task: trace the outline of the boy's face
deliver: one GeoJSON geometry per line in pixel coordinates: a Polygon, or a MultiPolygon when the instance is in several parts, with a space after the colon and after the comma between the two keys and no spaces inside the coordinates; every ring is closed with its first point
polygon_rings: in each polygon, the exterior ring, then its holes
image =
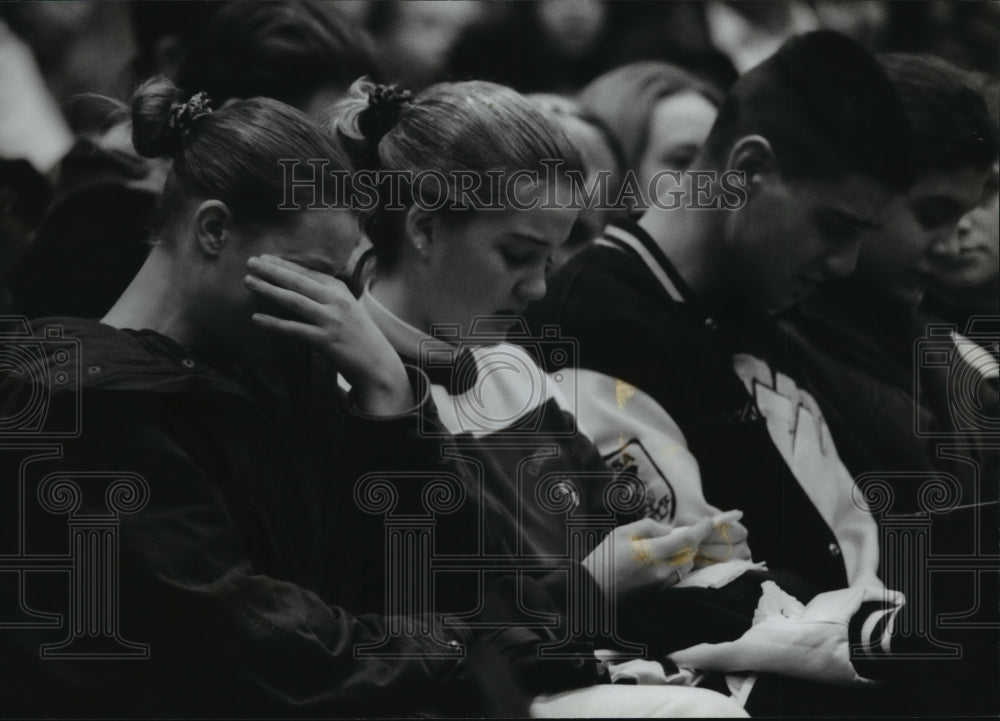
{"type": "Polygon", "coordinates": [[[931,249],[933,268],[933,286],[944,295],[977,291],[992,284],[994,291],[1000,271],[1000,164],[995,163],[989,175],[979,204],[959,221],[956,231],[946,242],[934,244],[931,249]]]}
{"type": "Polygon", "coordinates": [[[733,212],[727,223],[728,263],[732,279],[748,296],[757,299],[769,312],[776,312],[793,304],[818,285],[834,278],[849,275],[855,269],[863,233],[880,224],[882,215],[892,196],[892,192],[866,175],[846,174],[836,180],[784,179],[774,172],[752,177],[747,204],[741,209],[733,212]]]}
{"type": "Polygon", "coordinates": [[[974,208],[981,198],[988,170],[966,167],[949,171],[934,170],[920,174],[909,192],[896,198],[887,211],[883,227],[866,234],[858,261],[857,275],[859,280],[889,299],[914,307],[920,303],[934,271],[932,249],[948,241],[955,231],[961,217],[974,208]]]}

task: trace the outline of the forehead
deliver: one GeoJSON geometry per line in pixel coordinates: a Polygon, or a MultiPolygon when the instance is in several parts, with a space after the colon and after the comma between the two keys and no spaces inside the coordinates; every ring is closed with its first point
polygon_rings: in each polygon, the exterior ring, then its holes
{"type": "Polygon", "coordinates": [[[278,251],[292,259],[313,257],[322,258],[334,257],[346,246],[353,248],[359,240],[360,228],[357,216],[350,212],[342,209],[291,210],[288,224],[269,233],[278,251]]]}
{"type": "Polygon", "coordinates": [[[692,141],[700,144],[706,137],[717,114],[717,109],[703,96],[693,91],[685,91],[660,100],[654,107],[650,120],[650,143],[661,143],[692,141]]]}
{"type": "Polygon", "coordinates": [[[557,244],[565,239],[579,212],[576,207],[569,207],[572,199],[568,183],[557,183],[551,186],[529,182],[515,183],[511,190],[516,193],[516,203],[534,206],[523,210],[513,206],[510,202],[504,202],[505,208],[498,210],[487,210],[457,211],[455,216],[469,235],[481,239],[500,239],[512,236],[535,239],[548,244],[557,244]]]}
{"type": "Polygon", "coordinates": [[[896,193],[881,183],[867,176],[853,173],[847,173],[835,180],[819,180],[803,179],[789,183],[789,187],[793,188],[794,201],[803,207],[816,209],[823,208],[834,210],[859,220],[863,220],[873,224],[877,223],[896,193]]]}
{"type": "Polygon", "coordinates": [[[950,170],[934,170],[919,175],[907,195],[911,202],[923,202],[935,199],[949,200],[964,208],[970,208],[976,205],[981,197],[990,169],[982,169],[966,167],[950,170]]]}

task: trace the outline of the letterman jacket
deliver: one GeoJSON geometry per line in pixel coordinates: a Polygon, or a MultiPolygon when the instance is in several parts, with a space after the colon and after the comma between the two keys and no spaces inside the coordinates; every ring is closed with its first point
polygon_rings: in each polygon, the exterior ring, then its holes
{"type": "Polygon", "coordinates": [[[550,323],[579,343],[580,355],[576,379],[581,401],[576,412],[601,452],[612,461],[625,458],[650,468],[671,491],[667,519],[682,522],[707,499],[714,507],[741,509],[755,561],[765,561],[783,589],[804,603],[823,593],[856,593],[861,616],[871,610],[876,621],[866,624],[855,613],[850,624],[865,632],[864,646],[888,652],[887,626],[903,599],[885,589],[878,576],[879,550],[876,524],[853,488],[853,479],[840,460],[823,416],[813,398],[760,352],[756,333],[767,333],[767,325],[736,305],[711,309],[698,300],[651,237],[632,221],[615,221],[595,244],[571,260],[550,282],[548,296],[528,311],[528,321],[533,330],[550,323]]]}

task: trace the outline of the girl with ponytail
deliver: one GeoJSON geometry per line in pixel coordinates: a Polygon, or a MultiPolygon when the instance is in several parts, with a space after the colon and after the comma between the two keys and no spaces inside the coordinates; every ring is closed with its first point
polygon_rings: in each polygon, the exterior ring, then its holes
{"type": "Polygon", "coordinates": [[[567,522],[583,514],[617,519],[620,546],[630,547],[628,539],[650,539],[648,565],[624,551],[612,565],[595,552],[582,561],[607,598],[672,586],[715,555],[737,560],[749,558],[745,530],[732,515],[724,533],[714,523],[720,513],[695,490],[679,513],[667,479],[630,464],[607,465],[575,417],[574,361],[580,349],[552,327],[541,338],[528,337],[520,316],[528,303],[544,296],[547,261],[568,236],[578,212],[571,195],[572,172],[582,169],[578,153],[563,132],[533,102],[506,87],[486,82],[441,83],[415,95],[359,80],[347,98],[333,108],[328,124],[357,162],[404,186],[404,197],[384,197],[367,222],[376,260],[375,276],[362,293],[361,302],[403,359],[426,370],[442,423],[455,436],[456,454],[481,480],[485,494],[518,520],[508,543],[526,558],[567,555],[567,522]],[[614,484],[630,482],[635,505],[628,513],[608,505],[614,484]],[[405,182],[434,171],[440,184],[405,182]],[[694,547],[701,551],[679,561],[679,550],[694,547]],[[506,194],[488,194],[499,186],[506,194]]]}

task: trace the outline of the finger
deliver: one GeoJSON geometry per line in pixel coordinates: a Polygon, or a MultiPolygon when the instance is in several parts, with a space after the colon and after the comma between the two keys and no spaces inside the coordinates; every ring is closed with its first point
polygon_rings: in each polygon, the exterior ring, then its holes
{"type": "Polygon", "coordinates": [[[740,560],[752,560],[752,554],[749,546],[744,542],[733,547],[733,558],[740,560]]]}
{"type": "Polygon", "coordinates": [[[323,305],[296,291],[280,287],[254,275],[247,275],[244,279],[245,284],[249,290],[262,297],[267,299],[304,320],[309,320],[317,322],[321,321],[323,305]]]}
{"type": "Polygon", "coordinates": [[[668,587],[675,585],[694,570],[694,564],[691,562],[682,562],[678,563],[662,563],[657,565],[656,570],[656,577],[668,587]]]}
{"type": "Polygon", "coordinates": [[[747,540],[749,533],[745,526],[738,522],[717,527],[720,534],[726,541],[735,544],[742,543],[747,540]]]}
{"type": "Polygon", "coordinates": [[[326,340],[325,334],[317,327],[303,322],[275,317],[267,314],[255,313],[252,317],[253,322],[262,327],[290,338],[313,344],[317,344],[326,340]]]}
{"type": "Polygon", "coordinates": [[[742,524],[736,523],[730,524],[716,524],[708,538],[703,541],[702,545],[713,544],[735,544],[745,542],[748,536],[748,531],[742,524]]]}
{"type": "Polygon", "coordinates": [[[653,550],[657,558],[676,564],[693,561],[697,555],[699,546],[712,532],[714,528],[712,517],[707,517],[694,524],[676,529],[671,533],[651,541],[653,550]]]}
{"type": "Polygon", "coordinates": [[[279,256],[267,254],[255,257],[266,264],[270,264],[294,272],[304,275],[317,282],[325,284],[329,280],[338,280],[336,274],[304,266],[287,258],[279,256]]]}
{"type": "Polygon", "coordinates": [[[654,538],[668,534],[673,530],[672,526],[660,523],[648,517],[624,525],[620,527],[621,532],[626,533],[631,536],[637,536],[643,538],[654,538]]]}
{"type": "Polygon", "coordinates": [[[716,530],[716,522],[715,517],[708,517],[702,519],[688,527],[692,540],[696,544],[700,544],[710,537],[716,530]]]}
{"type": "Polygon", "coordinates": [[[295,263],[273,256],[266,255],[250,258],[247,265],[253,275],[261,277],[274,285],[295,291],[317,302],[327,302],[333,298],[339,297],[345,292],[350,293],[344,284],[332,276],[305,268],[295,263]]]}
{"type": "Polygon", "coordinates": [[[725,562],[737,558],[736,551],[736,547],[729,544],[712,544],[708,545],[702,544],[698,549],[694,559],[697,564],[712,564],[725,562]]]}
{"type": "Polygon", "coordinates": [[[675,529],[673,533],[653,539],[647,541],[650,555],[658,561],[674,567],[678,567],[693,563],[698,550],[698,543],[694,542],[689,526],[681,529],[675,529]]]}
{"type": "Polygon", "coordinates": [[[736,509],[717,514],[713,518],[714,523],[721,525],[726,524],[732,524],[741,520],[743,516],[743,511],[736,509]]]}

